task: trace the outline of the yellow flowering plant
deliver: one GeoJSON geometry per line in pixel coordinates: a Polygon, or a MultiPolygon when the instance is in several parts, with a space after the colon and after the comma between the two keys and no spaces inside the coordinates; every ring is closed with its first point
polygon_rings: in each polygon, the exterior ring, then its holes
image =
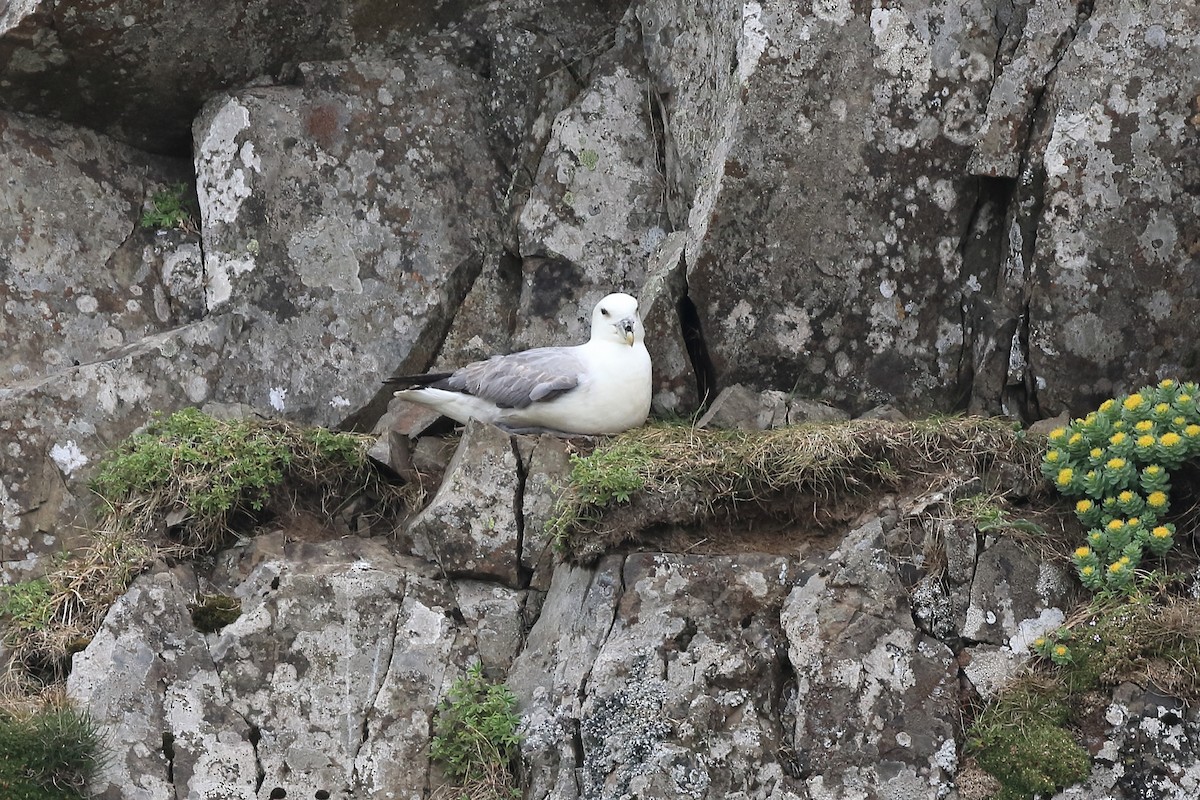
{"type": "MultiPolygon", "coordinates": [[[[1076,549],[1073,560],[1082,583],[1093,591],[1114,590],[1129,592],[1136,587],[1135,572],[1145,552],[1161,558],[1174,545],[1175,526],[1163,521],[1170,508],[1170,472],[1200,453],[1200,385],[1167,379],[1131,394],[1105,400],[1095,411],[1051,432],[1042,467],[1043,474],[1064,495],[1077,498],[1075,514],[1088,529],[1087,546],[1076,549]]],[[[1052,648],[1058,644],[1051,640],[1045,647],[1052,648]]],[[[1042,654],[1052,658],[1051,648],[1042,654]]]]}
{"type": "Polygon", "coordinates": [[[1061,627],[1049,634],[1037,637],[1031,644],[1032,650],[1038,655],[1048,659],[1060,666],[1066,665],[1074,662],[1067,643],[1071,637],[1071,632],[1066,627],[1061,627]]]}

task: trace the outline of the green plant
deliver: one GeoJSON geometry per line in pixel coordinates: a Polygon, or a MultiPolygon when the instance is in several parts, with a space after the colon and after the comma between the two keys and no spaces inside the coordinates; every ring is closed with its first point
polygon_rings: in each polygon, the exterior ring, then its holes
{"type": "Polygon", "coordinates": [[[144,228],[155,228],[163,230],[178,229],[196,232],[194,208],[190,196],[190,186],[186,183],[180,182],[169,186],[157,192],[151,196],[148,207],[143,213],[139,224],[144,228]]]}
{"type": "Polygon", "coordinates": [[[122,443],[99,465],[90,485],[128,526],[147,532],[169,517],[174,527],[185,534],[181,547],[208,551],[223,539],[234,519],[263,511],[286,479],[310,487],[318,498],[347,487],[381,486],[366,457],[371,437],[304,428],[277,421],[255,420],[218,420],[191,408],[153,419],[145,430],[122,443]]]}
{"type": "Polygon", "coordinates": [[[521,740],[517,730],[519,719],[515,713],[515,698],[506,686],[489,682],[483,674],[482,666],[477,663],[467,670],[466,674],[455,681],[439,706],[434,736],[431,745],[431,756],[455,784],[454,795],[479,800],[486,798],[520,798],[512,772],[512,764],[521,740]]]}
{"type": "Polygon", "coordinates": [[[195,628],[204,633],[213,633],[230,624],[241,616],[241,602],[235,597],[216,594],[198,595],[195,602],[189,604],[189,609],[195,628]]]}
{"type": "Polygon", "coordinates": [[[1200,453],[1200,410],[1196,404],[1200,389],[1195,383],[1180,384],[1173,380],[1164,380],[1155,387],[1145,387],[1136,393],[1104,401],[1096,411],[1051,432],[1041,472],[1066,496],[1079,497],[1074,512],[1087,528],[1087,543],[1074,551],[1073,558],[1081,583],[1094,591],[1129,595],[1137,591],[1136,570],[1147,552],[1161,558],[1172,548],[1176,531],[1174,524],[1164,521],[1170,505],[1170,472],[1200,453]]]}
{"type": "Polygon", "coordinates": [[[31,714],[0,713],[0,795],[9,800],[74,800],[85,797],[84,788],[101,764],[101,735],[90,717],[67,706],[50,706],[31,714]]]}
{"type": "Polygon", "coordinates": [[[50,622],[52,593],[50,582],[44,577],[12,584],[0,586],[0,615],[8,619],[12,627],[11,636],[45,629],[50,622]]]}
{"type": "Polygon", "coordinates": [[[1027,798],[1036,793],[1046,795],[1061,787],[1085,779],[1090,765],[1071,730],[1075,727],[1093,727],[1103,720],[1087,720],[1087,714],[1102,714],[1104,709],[1084,700],[1101,689],[1129,682],[1152,686],[1189,704],[1200,700],[1200,600],[1169,598],[1164,602],[1104,602],[1098,595],[1091,606],[1068,627],[1036,640],[1032,648],[1046,659],[1021,677],[984,708],[967,732],[968,749],[985,769],[1005,785],[1000,798],[1027,798]]]}

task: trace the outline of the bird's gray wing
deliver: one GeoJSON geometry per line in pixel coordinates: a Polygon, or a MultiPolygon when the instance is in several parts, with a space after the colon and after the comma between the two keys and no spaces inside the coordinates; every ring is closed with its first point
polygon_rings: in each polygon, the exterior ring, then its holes
{"type": "Polygon", "coordinates": [[[487,360],[470,364],[456,371],[441,384],[446,388],[468,393],[494,403],[501,408],[524,408],[536,402],[547,402],[575,388],[578,384],[583,365],[575,354],[573,348],[546,347],[533,349],[508,355],[494,356],[487,360]]]}

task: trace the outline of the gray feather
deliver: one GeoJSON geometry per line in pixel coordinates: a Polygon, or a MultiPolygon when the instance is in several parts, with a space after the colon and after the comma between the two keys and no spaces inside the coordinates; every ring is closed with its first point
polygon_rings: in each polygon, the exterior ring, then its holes
{"type": "Polygon", "coordinates": [[[446,388],[467,393],[489,401],[501,408],[525,408],[535,402],[547,402],[577,387],[583,367],[570,348],[538,348],[508,355],[494,356],[487,360],[470,364],[459,369],[444,381],[446,388]]]}

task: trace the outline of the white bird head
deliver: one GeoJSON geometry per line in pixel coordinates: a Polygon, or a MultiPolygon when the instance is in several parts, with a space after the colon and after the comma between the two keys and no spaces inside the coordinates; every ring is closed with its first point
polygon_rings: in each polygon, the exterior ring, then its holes
{"type": "Polygon", "coordinates": [[[612,293],[603,298],[593,309],[591,324],[591,337],[593,341],[610,341],[631,346],[644,340],[645,333],[643,324],[638,313],[638,303],[635,297],[623,293],[612,293]]]}

